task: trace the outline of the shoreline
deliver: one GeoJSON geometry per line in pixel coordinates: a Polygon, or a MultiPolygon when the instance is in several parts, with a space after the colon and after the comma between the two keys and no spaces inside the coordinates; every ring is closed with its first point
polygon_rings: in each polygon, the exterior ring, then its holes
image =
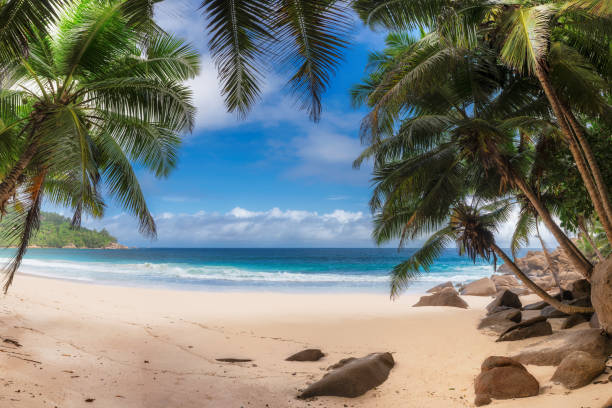
{"type": "MultiPolygon", "coordinates": [[[[175,406],[188,407],[274,407],[278,408],[341,407],[419,408],[424,407],[473,407],[473,379],[479,373],[482,360],[491,355],[509,355],[528,341],[495,343],[495,336],[475,329],[490,297],[465,297],[471,309],[439,307],[411,308],[420,295],[408,293],[392,303],[387,296],[372,294],[302,294],[226,292],[196,292],[161,289],[120,287],[25,276],[21,275],[1,302],[0,337],[16,340],[23,346],[17,349],[0,342],[0,367],[5,385],[0,396],[0,406],[9,408],[82,407],[86,399],[93,398],[92,407],[165,408],[175,406]],[[295,398],[299,389],[321,377],[325,368],[341,359],[385,351],[392,352],[396,363],[387,381],[376,389],[354,399],[326,397],[303,401],[295,398]],[[287,362],[284,358],[304,348],[320,348],[327,355],[319,362],[309,363],[287,362]],[[228,357],[253,359],[251,363],[229,364],[215,360],[228,357]]],[[[527,367],[546,390],[538,397],[493,402],[492,407],[517,408],[527,406],[536,408],[588,406],[598,408],[603,403],[607,386],[591,385],[571,392],[548,382],[554,367],[527,367]]]]}

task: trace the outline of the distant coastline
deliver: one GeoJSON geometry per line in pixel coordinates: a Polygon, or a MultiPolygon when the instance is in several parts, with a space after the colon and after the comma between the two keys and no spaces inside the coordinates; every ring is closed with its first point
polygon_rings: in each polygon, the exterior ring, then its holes
{"type": "MultiPolygon", "coordinates": [[[[120,244],[116,242],[113,242],[105,246],[91,247],[78,247],[73,244],[69,244],[62,246],[47,246],[33,245],[27,247],[30,249],[93,249],[116,250],[121,250],[130,249],[130,247],[120,244]]],[[[12,246],[8,248],[16,248],[12,246]]]]}

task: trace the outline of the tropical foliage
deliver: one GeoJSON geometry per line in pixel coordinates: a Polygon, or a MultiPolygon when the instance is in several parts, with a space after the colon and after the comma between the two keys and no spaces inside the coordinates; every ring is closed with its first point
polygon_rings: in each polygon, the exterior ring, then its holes
{"type": "MultiPolygon", "coordinates": [[[[30,241],[30,246],[36,246],[48,248],[61,248],[65,246],[75,245],[78,248],[103,248],[113,243],[117,243],[117,239],[111,235],[104,229],[98,231],[81,227],[77,228],[72,227],[71,219],[54,213],[41,212],[40,219],[40,226],[38,230],[32,237],[30,241]]],[[[0,245],[7,246],[11,243],[0,241],[0,245]]],[[[0,231],[3,225],[0,222],[0,231]]]]}
{"type": "Polygon", "coordinates": [[[190,89],[183,84],[199,72],[198,52],[181,40],[163,32],[145,17],[151,1],[133,0],[83,0],[64,7],[59,13],[57,22],[50,27],[31,27],[28,33],[28,49],[26,55],[17,55],[5,63],[0,90],[0,129],[3,147],[0,169],[0,210],[7,215],[3,222],[6,240],[19,246],[17,255],[7,269],[6,289],[10,284],[31,239],[40,224],[40,209],[43,197],[53,204],[67,207],[74,212],[72,223],[77,228],[84,213],[100,218],[104,214],[105,196],[111,197],[128,212],[138,217],[141,232],[151,237],[156,235],[155,223],[149,211],[134,169],[133,163],[159,177],[166,177],[176,165],[180,134],[192,130],[195,112],[190,89]]]}
{"type": "MultiPolygon", "coordinates": [[[[356,1],[361,16],[369,25],[391,30],[386,50],[371,55],[368,76],[351,91],[355,104],[371,108],[362,125],[362,139],[368,146],[355,164],[371,158],[374,163],[374,192],[370,205],[375,218],[374,239],[380,243],[399,238],[400,245],[419,236],[434,234],[422,249],[393,271],[392,295],[396,295],[406,282],[428,268],[443,247],[456,239],[449,239],[448,229],[458,204],[470,198],[488,202],[505,201],[520,211],[520,219],[513,240],[513,250],[525,244],[541,221],[550,230],[579,271],[589,278],[593,265],[555,221],[555,215],[569,220],[571,201],[563,202],[564,174],[574,174],[586,196],[585,213],[602,220],[603,230],[607,231],[609,197],[605,174],[610,163],[594,154],[591,144],[609,143],[609,135],[598,134],[592,123],[607,125],[611,108],[609,104],[610,18],[609,2],[528,2],[499,3],[476,1],[468,3],[403,1],[383,2],[356,1]],[[403,30],[421,28],[421,38],[413,38],[403,30]]],[[[473,251],[485,258],[495,251],[492,242],[483,240],[490,243],[488,251],[476,246],[473,251]]],[[[577,226],[577,213],[572,220],[577,226]]]]}

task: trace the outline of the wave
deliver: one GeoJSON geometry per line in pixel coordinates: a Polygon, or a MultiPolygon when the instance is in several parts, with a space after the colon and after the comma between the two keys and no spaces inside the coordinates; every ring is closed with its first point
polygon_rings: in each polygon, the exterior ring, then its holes
{"type": "MultiPolygon", "coordinates": [[[[389,276],[386,271],[366,272],[325,272],[308,273],[301,271],[276,270],[266,271],[230,266],[177,264],[144,262],[139,263],[81,262],[63,260],[25,259],[21,269],[25,273],[41,276],[72,279],[91,282],[100,281],[130,281],[139,282],[155,280],[169,280],[180,283],[219,282],[254,284],[264,283],[291,284],[331,284],[360,285],[373,284],[377,286],[388,284],[389,276]]],[[[421,276],[414,284],[437,283],[448,281],[459,283],[473,280],[492,274],[492,267],[485,265],[456,265],[448,264],[421,276]]],[[[0,258],[0,262],[8,262],[9,258],[0,258]]]]}

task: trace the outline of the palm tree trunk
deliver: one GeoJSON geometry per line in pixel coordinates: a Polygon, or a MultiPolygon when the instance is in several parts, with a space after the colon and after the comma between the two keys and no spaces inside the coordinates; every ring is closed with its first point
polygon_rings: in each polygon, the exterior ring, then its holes
{"type": "Polygon", "coordinates": [[[514,184],[519,188],[531,203],[546,226],[566,253],[576,270],[588,279],[591,274],[593,266],[580,251],[555,222],[549,212],[543,204],[529,187],[523,179],[515,176],[513,179],[514,184]]]}
{"type": "Polygon", "coordinates": [[[562,101],[559,101],[559,105],[564,115],[567,119],[573,130],[577,140],[581,147],[588,165],[592,173],[595,184],[599,191],[603,205],[608,221],[612,220],[612,207],[610,202],[610,198],[607,186],[604,180],[599,166],[588,141],[585,136],[582,126],[579,124],[570,108],[562,101]]]}
{"type": "Polygon", "coordinates": [[[22,175],[25,169],[38,151],[38,144],[36,140],[33,140],[28,146],[17,162],[0,184],[0,209],[4,209],[6,203],[14,193],[19,177],[22,175]]]}
{"type": "Polygon", "coordinates": [[[582,233],[584,237],[589,243],[593,249],[597,256],[600,261],[604,261],[604,258],[602,254],[592,238],[589,233],[583,216],[579,216],[578,219],[578,226],[582,233]]]}
{"type": "Polygon", "coordinates": [[[586,307],[582,307],[570,305],[561,302],[549,294],[532,281],[527,275],[523,273],[513,261],[506,254],[503,250],[499,248],[496,244],[492,244],[492,248],[497,255],[504,260],[504,261],[511,269],[518,279],[522,281],[523,283],[543,300],[548,303],[556,309],[564,313],[570,314],[583,313],[592,313],[594,308],[586,307]]]}
{"type": "Polygon", "coordinates": [[[573,130],[567,120],[562,108],[556,92],[552,86],[542,60],[536,63],[535,73],[546,95],[558,121],[562,131],[565,136],[572,154],[586,187],[595,209],[601,221],[609,241],[612,245],[612,222],[607,216],[603,202],[601,193],[597,188],[581,150],[574,137],[573,130]]]}
{"type": "Polygon", "coordinates": [[[538,221],[536,216],[536,234],[541,244],[542,249],[544,253],[546,260],[552,275],[559,290],[562,295],[563,289],[561,286],[560,280],[557,271],[556,266],[551,259],[550,254],[542,237],[539,230],[538,221]]]}

